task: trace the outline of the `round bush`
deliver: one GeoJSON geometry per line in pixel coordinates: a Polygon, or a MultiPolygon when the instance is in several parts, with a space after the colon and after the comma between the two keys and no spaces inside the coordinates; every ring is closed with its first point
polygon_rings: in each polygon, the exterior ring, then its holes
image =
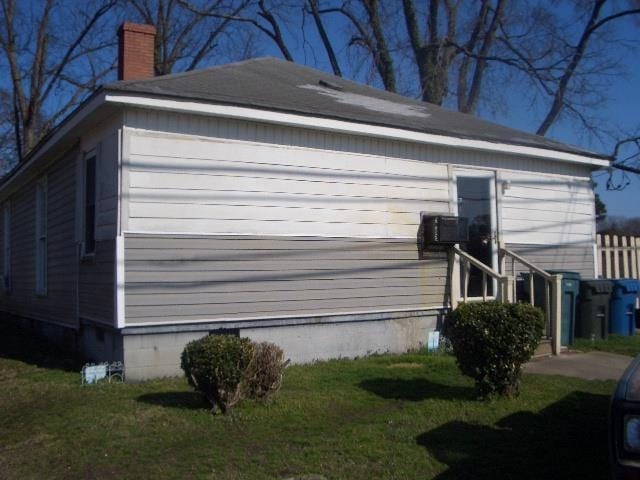
{"type": "Polygon", "coordinates": [[[242,398],[242,383],[245,373],[254,353],[254,346],[250,340],[229,335],[210,335],[187,344],[181,356],[181,366],[190,385],[203,394],[209,401],[214,409],[218,406],[224,414],[242,398]]]}
{"type": "Polygon", "coordinates": [[[474,379],[479,394],[483,399],[495,394],[503,396],[512,396],[518,393],[522,364],[529,360],[540,342],[544,326],[544,318],[541,310],[528,304],[509,304],[492,301],[481,303],[464,303],[449,314],[445,322],[443,334],[450,340],[457,363],[462,373],[474,379]]]}
{"type": "Polygon", "coordinates": [[[284,362],[284,354],[282,349],[276,345],[268,342],[254,343],[254,350],[252,358],[247,368],[243,382],[244,386],[243,390],[246,397],[252,399],[266,401],[281,388],[284,370],[289,361],[284,362]]]}

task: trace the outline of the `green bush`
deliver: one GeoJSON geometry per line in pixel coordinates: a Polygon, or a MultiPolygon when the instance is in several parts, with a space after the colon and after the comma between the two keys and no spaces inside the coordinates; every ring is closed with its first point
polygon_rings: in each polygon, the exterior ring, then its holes
{"type": "Polygon", "coordinates": [[[203,394],[212,405],[213,412],[217,407],[225,414],[237,403],[243,399],[267,400],[281,388],[284,369],[288,363],[283,361],[284,353],[278,346],[267,342],[255,343],[248,339],[227,335],[211,335],[187,344],[182,354],[181,366],[190,385],[203,394]]]}
{"type": "Polygon", "coordinates": [[[522,364],[530,359],[541,339],[544,326],[544,320],[542,311],[528,304],[508,304],[495,302],[467,303],[461,305],[449,314],[445,322],[443,333],[451,342],[458,365],[462,373],[474,379],[479,394],[483,399],[496,394],[503,396],[512,396],[518,393],[522,364]]]}
{"type": "Polygon", "coordinates": [[[181,357],[181,366],[190,385],[203,394],[212,405],[212,410],[218,407],[224,414],[242,398],[242,382],[254,352],[254,346],[250,340],[229,335],[211,335],[191,342],[186,345],[181,357]]]}
{"type": "Polygon", "coordinates": [[[283,362],[284,354],[281,348],[271,343],[263,342],[254,344],[254,350],[252,359],[247,368],[244,379],[244,393],[247,398],[259,400],[267,400],[280,389],[282,383],[283,373],[288,362],[283,362]]]}

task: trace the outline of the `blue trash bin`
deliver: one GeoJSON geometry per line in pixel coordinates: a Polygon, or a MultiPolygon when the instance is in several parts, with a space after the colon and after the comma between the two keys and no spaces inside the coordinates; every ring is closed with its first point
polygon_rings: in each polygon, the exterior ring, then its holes
{"type": "Polygon", "coordinates": [[[612,280],[613,286],[610,308],[610,312],[609,333],[626,336],[634,335],[635,331],[635,311],[636,301],[640,287],[640,281],[631,279],[620,279],[616,280],[612,280]]]}

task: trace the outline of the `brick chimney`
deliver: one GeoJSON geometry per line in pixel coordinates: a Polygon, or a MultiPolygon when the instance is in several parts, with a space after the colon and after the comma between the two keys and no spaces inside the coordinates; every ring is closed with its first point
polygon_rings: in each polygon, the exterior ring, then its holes
{"type": "Polygon", "coordinates": [[[140,24],[126,22],[121,25],[118,31],[119,43],[118,80],[136,80],[154,77],[154,42],[156,31],[152,25],[140,24]]]}

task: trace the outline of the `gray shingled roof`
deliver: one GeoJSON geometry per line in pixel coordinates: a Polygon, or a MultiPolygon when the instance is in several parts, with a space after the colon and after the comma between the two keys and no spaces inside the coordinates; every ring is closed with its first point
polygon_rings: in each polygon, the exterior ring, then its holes
{"type": "Polygon", "coordinates": [[[274,58],[261,58],[185,73],[140,80],[115,82],[104,87],[107,91],[131,93],[191,100],[316,116],[462,138],[535,147],[601,158],[606,156],[483,120],[471,115],[463,114],[350,81],[307,67],[274,58]]]}

